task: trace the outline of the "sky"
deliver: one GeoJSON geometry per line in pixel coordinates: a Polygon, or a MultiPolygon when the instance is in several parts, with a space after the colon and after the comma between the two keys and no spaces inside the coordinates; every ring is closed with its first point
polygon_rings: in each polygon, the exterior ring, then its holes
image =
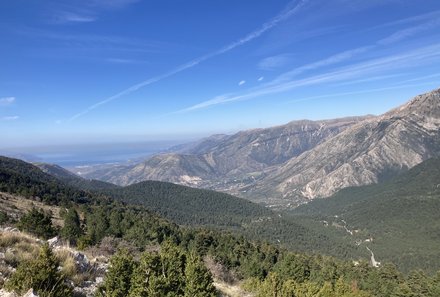
{"type": "Polygon", "coordinates": [[[220,133],[233,133],[240,130],[273,126],[301,119],[328,119],[354,115],[379,114],[404,103],[414,96],[440,87],[440,0],[386,0],[260,0],[38,0],[2,0],[0,4],[0,148],[31,146],[189,139],[220,133]]]}

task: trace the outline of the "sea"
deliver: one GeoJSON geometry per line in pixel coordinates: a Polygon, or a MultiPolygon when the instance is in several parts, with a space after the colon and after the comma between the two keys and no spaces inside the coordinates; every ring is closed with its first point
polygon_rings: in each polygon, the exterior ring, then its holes
{"type": "Polygon", "coordinates": [[[42,146],[10,149],[4,150],[0,150],[0,155],[18,158],[30,162],[41,162],[53,164],[68,168],[87,166],[111,164],[117,164],[138,162],[143,160],[154,154],[168,151],[174,146],[183,143],[176,141],[151,141],[147,142],[123,143],[88,144],[74,145],[42,146]]]}

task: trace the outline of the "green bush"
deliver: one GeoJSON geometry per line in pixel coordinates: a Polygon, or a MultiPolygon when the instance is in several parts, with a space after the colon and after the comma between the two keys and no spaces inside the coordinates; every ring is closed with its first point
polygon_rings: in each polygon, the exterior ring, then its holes
{"type": "Polygon", "coordinates": [[[59,262],[47,244],[41,248],[38,258],[34,259],[35,260],[21,262],[16,271],[8,281],[5,286],[7,290],[13,291],[19,294],[23,294],[27,291],[32,288],[37,292],[38,296],[43,297],[64,297],[72,295],[72,290],[66,283],[65,277],[58,270],[59,262]]]}
{"type": "Polygon", "coordinates": [[[20,231],[24,231],[45,239],[47,239],[55,235],[56,235],[56,231],[52,224],[51,215],[46,213],[42,210],[39,210],[33,207],[31,211],[30,211],[21,218],[17,225],[20,231]]]}

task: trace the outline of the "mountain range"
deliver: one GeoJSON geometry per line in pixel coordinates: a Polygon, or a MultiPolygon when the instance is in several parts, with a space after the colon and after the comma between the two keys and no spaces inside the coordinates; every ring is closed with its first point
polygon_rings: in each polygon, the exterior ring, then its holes
{"type": "Polygon", "coordinates": [[[83,177],[105,181],[120,185],[127,185],[146,180],[166,181],[189,186],[225,192],[273,207],[280,208],[295,206],[314,199],[328,197],[344,187],[365,185],[383,181],[409,169],[425,160],[438,155],[440,151],[440,89],[415,97],[406,104],[379,116],[362,116],[320,121],[302,120],[271,128],[244,131],[231,135],[215,135],[197,142],[172,148],[169,152],[155,155],[140,163],[107,167],[81,172],[83,177]]]}

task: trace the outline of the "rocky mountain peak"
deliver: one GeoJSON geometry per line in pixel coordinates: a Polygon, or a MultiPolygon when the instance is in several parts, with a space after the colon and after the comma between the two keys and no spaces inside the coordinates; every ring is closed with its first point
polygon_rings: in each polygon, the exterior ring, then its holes
{"type": "Polygon", "coordinates": [[[411,114],[413,115],[431,117],[440,117],[440,88],[432,91],[415,97],[411,100],[405,104],[384,114],[390,116],[403,116],[411,114]]]}

